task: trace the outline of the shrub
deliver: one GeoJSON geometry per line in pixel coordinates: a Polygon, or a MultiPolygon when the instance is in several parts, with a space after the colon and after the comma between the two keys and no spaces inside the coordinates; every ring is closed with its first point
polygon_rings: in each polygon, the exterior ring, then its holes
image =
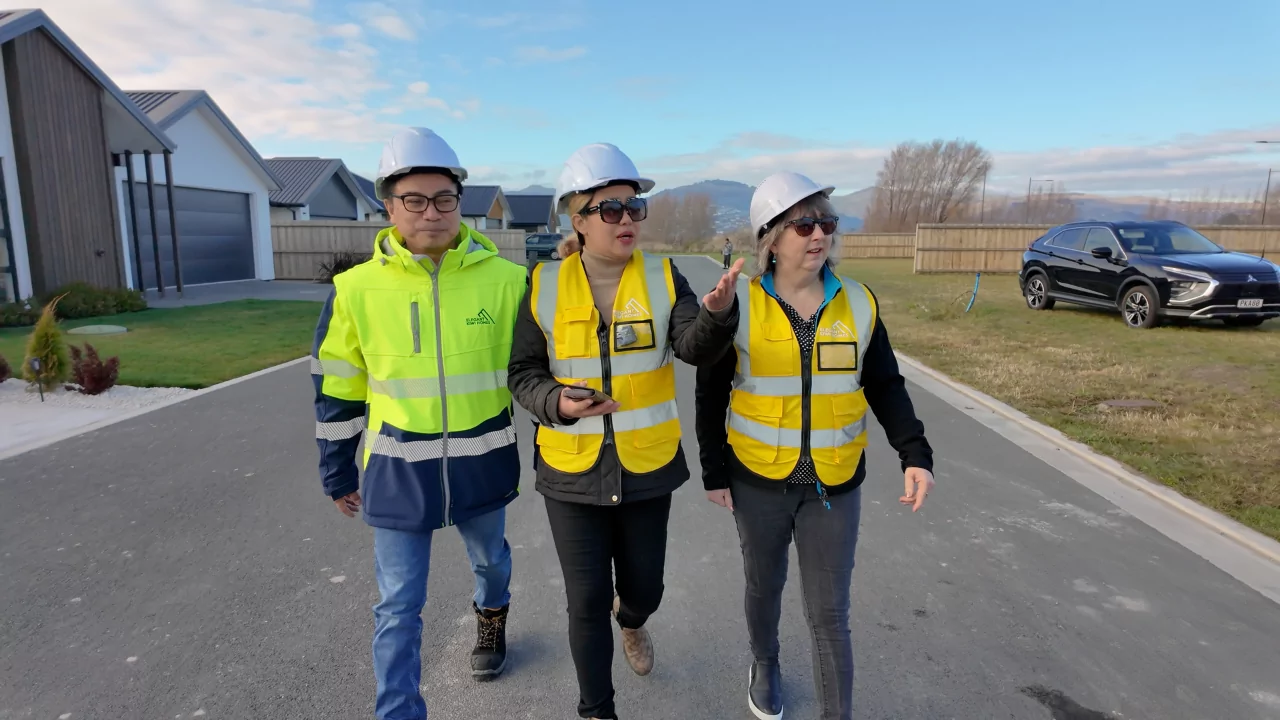
{"type": "Polygon", "coordinates": [[[361,253],[349,251],[339,251],[332,254],[329,259],[320,263],[319,268],[319,275],[317,282],[332,285],[334,276],[372,259],[372,253],[361,253]]]}
{"type": "Polygon", "coordinates": [[[33,385],[38,385],[46,392],[51,391],[66,381],[71,369],[68,359],[68,350],[55,314],[55,306],[58,302],[56,299],[45,306],[29,339],[22,369],[24,379],[33,385]],[[40,370],[33,369],[31,359],[39,359],[40,370]]]}
{"type": "Polygon", "coordinates": [[[73,382],[77,385],[80,393],[88,395],[98,395],[114,386],[118,378],[119,357],[111,357],[103,363],[96,350],[90,343],[85,343],[83,352],[80,347],[70,346],[73,382]]]}
{"type": "Polygon", "coordinates": [[[57,302],[56,310],[58,318],[63,320],[95,317],[126,312],[134,312],[146,309],[147,305],[143,295],[140,291],[117,288],[99,288],[83,282],[75,282],[63,286],[46,296],[45,303],[55,298],[62,298],[57,302]]]}
{"type": "Polygon", "coordinates": [[[12,377],[12,371],[10,366],[6,359],[0,354],[0,383],[4,382],[12,377]]]}
{"type": "Polygon", "coordinates": [[[22,327],[34,325],[39,316],[38,311],[25,301],[11,303],[0,303],[0,327],[22,327]]]}

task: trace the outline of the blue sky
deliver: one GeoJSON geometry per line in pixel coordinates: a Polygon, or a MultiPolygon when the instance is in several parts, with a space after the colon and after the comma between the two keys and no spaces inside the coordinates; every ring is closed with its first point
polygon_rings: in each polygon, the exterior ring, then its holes
{"type": "Polygon", "coordinates": [[[1244,0],[1210,4],[1172,0],[1079,0],[1055,5],[1013,0],[881,2],[819,0],[791,7],[757,0],[719,4],[659,0],[630,6],[560,0],[449,5],[406,11],[413,3],[346,2],[342,0],[187,0],[178,7],[161,0],[119,0],[99,9],[97,0],[49,0],[44,7],[123,87],[204,87],[266,156],[298,154],[342,157],[356,172],[374,171],[381,138],[403,124],[431,126],[451,142],[477,179],[516,188],[536,181],[550,186],[563,159],[580,144],[601,140],[617,143],[665,186],[715,177],[754,183],[775,169],[798,169],[850,192],[870,184],[885,152],[899,141],[958,137],[979,142],[996,155],[991,184],[1016,188],[1030,175],[1058,177],[1070,190],[1123,193],[1189,193],[1208,188],[1243,193],[1262,186],[1268,166],[1280,169],[1280,154],[1249,140],[1280,139],[1280,1],[1244,0]],[[147,49],[129,38],[140,26],[161,31],[147,49]]]}

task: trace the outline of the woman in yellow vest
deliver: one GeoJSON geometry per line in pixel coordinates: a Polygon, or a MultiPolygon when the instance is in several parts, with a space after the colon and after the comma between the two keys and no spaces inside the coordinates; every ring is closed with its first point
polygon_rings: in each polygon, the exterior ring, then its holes
{"type": "Polygon", "coordinates": [[[814,678],[823,720],[852,719],[853,657],[849,626],[850,591],[865,469],[868,410],[872,410],[901,458],[906,490],[900,501],[918,511],[933,483],[932,453],[898,367],[873,293],[863,285],[836,274],[832,248],[838,220],[828,199],[832,190],[796,173],[778,173],[764,180],[753,196],[749,214],[757,239],[757,272],[738,288],[739,321],[732,351],[698,370],[696,397],[697,428],[704,484],[709,500],[732,510],[740,536],[746,580],[745,617],[754,658],[748,676],[748,707],[758,719],[783,718],[778,631],[791,539],[796,541],[805,608],[813,639],[814,678]]]}
{"type": "Polygon", "coordinates": [[[529,292],[517,319],[507,384],[516,400],[536,418],[536,489],[543,494],[568,598],[570,646],[580,686],[579,715],[585,718],[616,718],[611,670],[613,655],[612,616],[621,628],[625,656],[635,673],[647,676],[654,663],[653,643],[644,625],[661,601],[671,494],[689,478],[677,412],[673,357],[693,365],[714,361],[730,347],[737,324],[735,290],[740,261],[701,302],[670,260],[638,250],[647,204],[639,195],[653,189],[654,182],[639,175],[632,161],[615,146],[601,143],[581,147],[566,162],[556,190],[556,214],[569,215],[578,243],[560,261],[540,264],[531,271],[529,292]]]}

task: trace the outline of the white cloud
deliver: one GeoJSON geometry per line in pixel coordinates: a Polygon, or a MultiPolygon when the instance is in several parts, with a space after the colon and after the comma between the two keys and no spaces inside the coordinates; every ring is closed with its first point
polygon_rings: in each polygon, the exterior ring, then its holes
{"type": "Polygon", "coordinates": [[[422,23],[414,14],[407,14],[401,10],[380,2],[355,4],[349,8],[352,14],[361,19],[369,26],[393,38],[401,40],[413,40],[416,36],[416,27],[422,23]]]}
{"type": "Polygon", "coordinates": [[[524,63],[548,63],[561,62],[578,58],[586,55],[587,51],[585,47],[577,46],[560,49],[554,49],[544,46],[522,46],[516,48],[514,54],[517,61],[524,63]]]}
{"type": "MultiPolygon", "coordinates": [[[[1257,139],[1280,138],[1280,127],[1229,130],[1201,135],[1185,135],[1169,141],[1145,144],[1051,149],[1037,152],[1015,152],[993,151],[993,168],[989,181],[989,192],[1024,192],[1028,177],[1053,179],[1072,192],[1188,195],[1205,191],[1245,194],[1260,190],[1266,179],[1268,166],[1280,169],[1280,156],[1252,142],[1257,139]]],[[[736,135],[703,152],[636,159],[642,170],[652,174],[662,187],[671,187],[707,179],[734,180],[754,185],[772,172],[791,169],[811,175],[817,181],[836,185],[839,193],[850,192],[871,186],[890,148],[832,144],[824,145],[776,134],[748,132],[736,135]]]]}
{"type": "MultiPolygon", "coordinates": [[[[390,88],[379,74],[378,53],[366,40],[362,29],[351,22],[334,25],[318,22],[311,14],[311,3],[301,0],[119,0],[110,3],[75,0],[43,0],[39,4],[62,29],[123,88],[131,90],[185,88],[207,90],[244,134],[255,141],[268,136],[316,141],[354,143],[383,140],[399,123],[389,123],[389,116],[366,106],[367,97],[390,88]]],[[[371,15],[355,15],[355,19],[366,23],[371,15]]],[[[432,97],[427,107],[444,101],[432,97]]]]}
{"type": "Polygon", "coordinates": [[[409,84],[408,89],[409,92],[415,94],[428,94],[430,87],[429,83],[422,81],[418,81],[409,84]]]}

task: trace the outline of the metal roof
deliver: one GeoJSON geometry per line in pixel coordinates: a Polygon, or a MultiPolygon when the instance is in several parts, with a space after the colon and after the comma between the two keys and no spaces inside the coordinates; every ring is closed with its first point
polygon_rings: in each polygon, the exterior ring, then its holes
{"type": "Polygon", "coordinates": [[[352,176],[356,183],[364,194],[366,199],[375,209],[385,211],[385,206],[376,196],[376,190],[374,182],[358,174],[352,173],[352,176]]]}
{"type": "Polygon", "coordinates": [[[487,215],[500,191],[500,186],[476,185],[465,185],[462,196],[461,209],[461,215],[465,217],[481,217],[487,215]]]}
{"type": "Polygon", "coordinates": [[[507,195],[507,200],[512,212],[512,224],[529,225],[550,225],[553,211],[552,195],[507,195]]]}
{"type": "Polygon", "coordinates": [[[197,107],[203,107],[216,117],[232,137],[242,148],[266,179],[270,190],[282,189],[283,185],[251,143],[240,132],[207,92],[202,90],[150,90],[146,91],[129,91],[125,94],[160,128],[167,130],[197,107]]]}
{"type": "Polygon", "coordinates": [[[265,159],[266,164],[280,181],[281,189],[269,194],[269,204],[280,206],[294,207],[307,205],[314,194],[336,173],[340,179],[358,199],[365,194],[341,159],[310,157],[280,157],[265,159]]]}
{"type": "Polygon", "coordinates": [[[95,81],[115,103],[104,104],[104,112],[107,116],[109,151],[117,152],[150,150],[156,152],[165,150],[174,151],[178,147],[63,31],[40,9],[21,9],[0,14],[0,44],[36,30],[43,30],[95,81]],[[116,125],[113,110],[141,126],[146,136],[155,142],[138,142],[133,138],[127,141],[115,142],[111,139],[111,128],[123,130],[126,126],[116,125]]]}

